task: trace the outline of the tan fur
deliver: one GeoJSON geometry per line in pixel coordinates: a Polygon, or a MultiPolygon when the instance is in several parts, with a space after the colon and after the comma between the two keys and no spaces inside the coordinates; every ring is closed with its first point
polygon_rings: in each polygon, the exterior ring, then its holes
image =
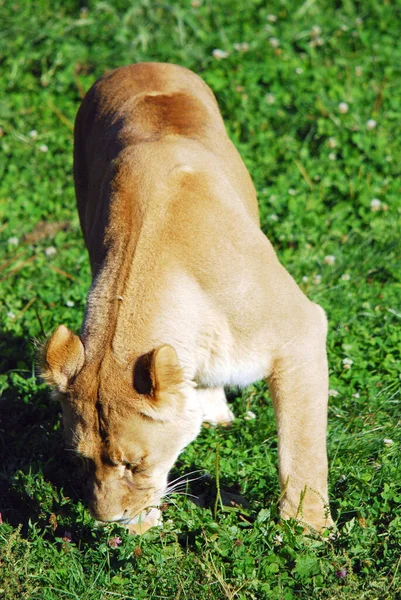
{"type": "Polygon", "coordinates": [[[260,378],[269,380],[278,426],[282,516],[294,516],[318,529],[331,523],[328,509],[326,448],[325,444],[328,385],[325,343],[327,324],[323,310],[308,300],[279,262],[272,247],[260,229],[255,191],[243,162],[227,136],[214,96],[201,79],[184,68],[167,64],[145,63],[116,69],[96,82],[82,103],[76,120],[74,167],[77,199],[82,229],[91,260],[93,278],[80,340],[65,328],[56,331],[45,352],[45,379],[61,391],[67,439],[89,463],[89,501],[92,512],[98,519],[128,522],[147,506],[158,503],[165,490],[168,472],[180,451],[198,435],[203,418],[213,422],[233,420],[222,391],[223,385],[247,385],[260,378]]]}

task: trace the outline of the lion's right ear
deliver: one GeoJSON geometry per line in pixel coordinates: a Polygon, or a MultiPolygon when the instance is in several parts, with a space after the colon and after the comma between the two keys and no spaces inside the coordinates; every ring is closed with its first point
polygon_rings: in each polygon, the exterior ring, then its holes
{"type": "Polygon", "coordinates": [[[46,344],[41,352],[41,364],[40,369],[42,378],[52,387],[61,392],[66,392],[70,382],[80,371],[84,363],[84,347],[79,337],[73,333],[64,325],[60,325],[46,344]]]}

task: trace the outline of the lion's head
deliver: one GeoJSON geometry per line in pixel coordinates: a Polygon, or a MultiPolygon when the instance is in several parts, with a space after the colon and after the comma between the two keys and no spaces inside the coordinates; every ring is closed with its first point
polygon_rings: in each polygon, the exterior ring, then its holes
{"type": "Polygon", "coordinates": [[[44,347],[42,359],[42,376],[58,393],[62,404],[64,425],[67,444],[83,459],[86,467],[86,485],[89,508],[95,518],[105,521],[120,521],[127,524],[145,508],[158,504],[166,489],[168,474],[178,455],[198,434],[202,419],[201,409],[196,402],[196,393],[191,384],[185,381],[174,349],[167,344],[142,356],[129,366],[119,363],[111,351],[105,353],[100,361],[87,361],[81,339],[61,324],[44,347]]]}

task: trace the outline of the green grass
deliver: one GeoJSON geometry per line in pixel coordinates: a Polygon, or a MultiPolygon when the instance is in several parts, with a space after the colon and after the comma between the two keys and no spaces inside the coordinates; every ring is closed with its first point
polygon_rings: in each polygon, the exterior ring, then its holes
{"type": "MultiPolygon", "coordinates": [[[[235,3],[229,0],[158,3],[147,0],[90,2],[87,11],[75,0],[22,0],[15,2],[0,2],[2,24],[0,34],[0,287],[0,514],[0,598],[103,600],[107,598],[158,599],[384,600],[401,598],[400,349],[401,345],[400,150],[401,87],[400,4],[394,0],[286,1],[235,3]],[[164,526],[137,539],[115,525],[98,528],[81,503],[74,467],[64,449],[59,408],[37,376],[33,340],[51,332],[60,322],[79,332],[90,280],[88,260],[79,229],[72,182],[72,125],[82,94],[105,70],[140,60],[174,61],[197,71],[215,91],[230,135],[246,162],[258,191],[262,223],[281,259],[312,300],[322,303],[329,317],[330,404],[329,415],[330,500],[340,535],[334,539],[303,536],[297,524],[280,522],[277,512],[278,489],[276,435],[272,409],[265,385],[258,384],[233,397],[237,420],[230,430],[208,428],[183,454],[175,470],[177,476],[198,468],[209,474],[210,502],[203,509],[180,495],[164,514],[164,526]],[[250,504],[246,509],[224,510],[212,497],[217,482],[222,491],[237,490],[250,504]],[[218,61],[212,50],[226,50],[230,55],[218,61]],[[118,535],[123,542],[115,549],[107,542],[118,535]],[[349,106],[345,114],[338,109],[343,101],[349,106]],[[249,408],[258,418],[245,420],[249,408]],[[237,50],[233,45],[245,42],[249,47],[237,50]]],[[[207,484],[199,481],[192,491],[203,492],[207,484]]]]}

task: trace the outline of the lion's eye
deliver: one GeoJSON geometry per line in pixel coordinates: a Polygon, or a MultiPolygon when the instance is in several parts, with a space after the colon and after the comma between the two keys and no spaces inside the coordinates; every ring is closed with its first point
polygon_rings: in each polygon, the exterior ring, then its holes
{"type": "Polygon", "coordinates": [[[139,468],[139,462],[138,464],[132,463],[125,463],[125,468],[133,473],[137,471],[139,468]]]}
{"type": "Polygon", "coordinates": [[[137,472],[141,468],[143,460],[138,462],[124,462],[122,463],[126,470],[128,470],[132,472],[133,473],[137,472]]]}

